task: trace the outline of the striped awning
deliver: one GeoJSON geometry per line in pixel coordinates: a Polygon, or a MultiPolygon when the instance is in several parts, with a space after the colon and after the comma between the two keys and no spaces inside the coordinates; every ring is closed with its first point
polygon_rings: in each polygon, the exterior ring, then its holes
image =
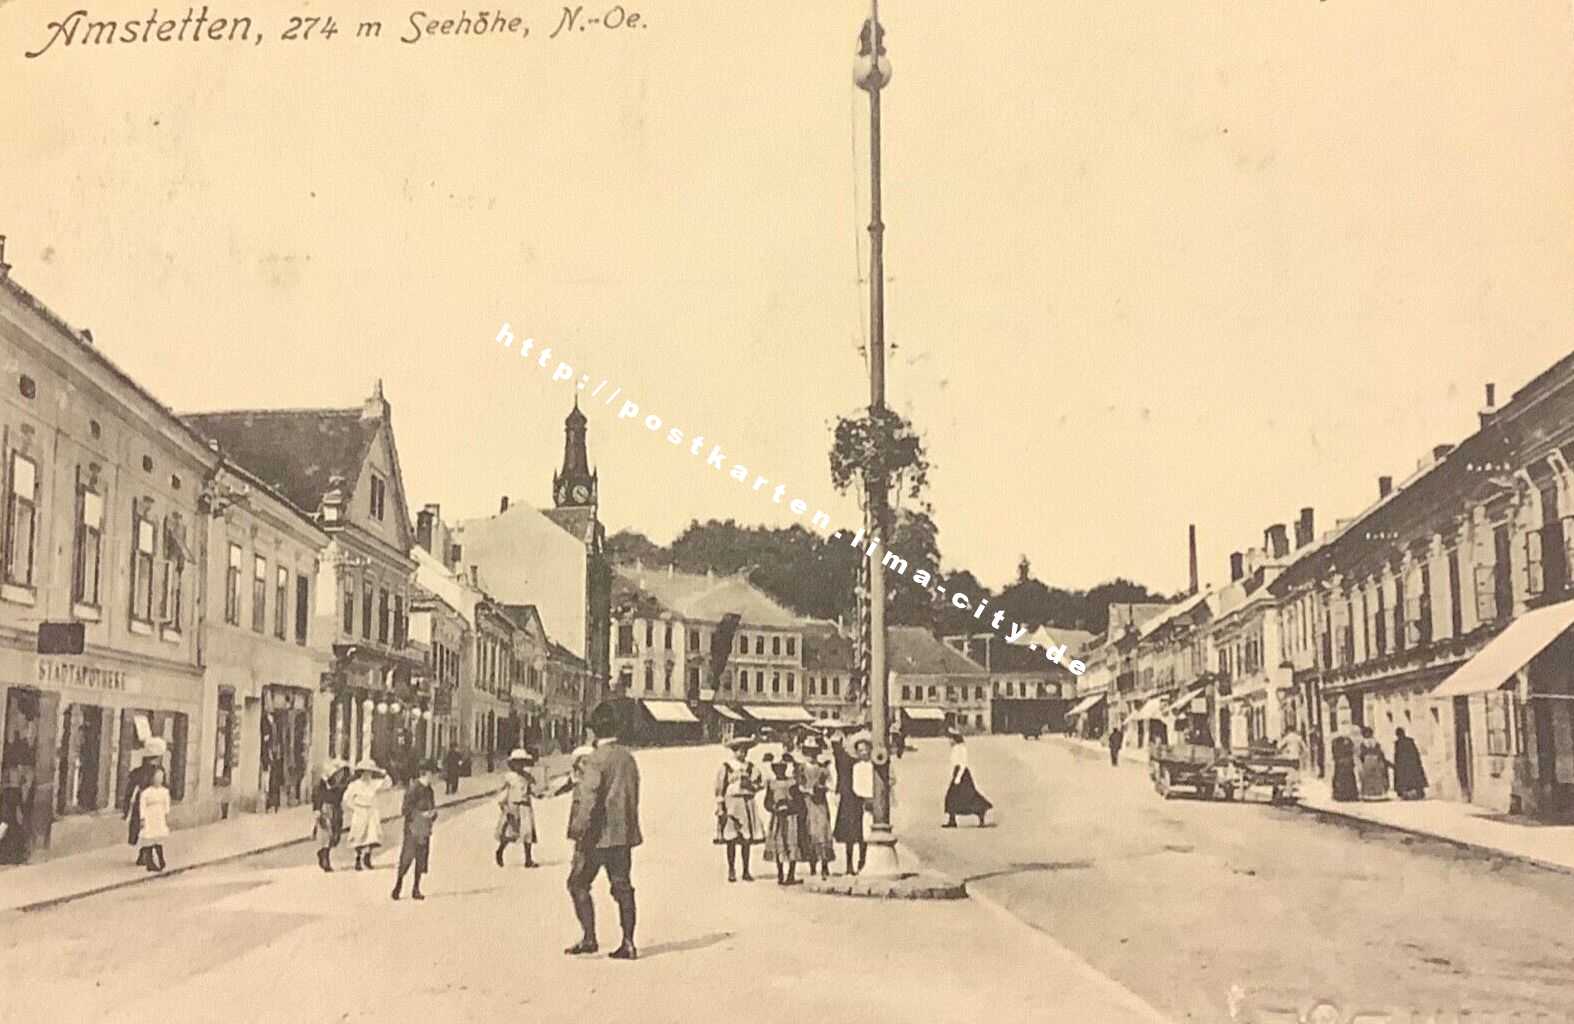
{"type": "Polygon", "coordinates": [[[1162,694],[1148,698],[1139,709],[1130,716],[1130,720],[1137,721],[1158,719],[1163,714],[1167,700],[1162,694]]]}
{"type": "Polygon", "coordinates": [[[712,704],[712,709],[719,715],[730,720],[737,721],[745,721],[744,716],[738,711],[726,705],[720,704],[712,704]]]}

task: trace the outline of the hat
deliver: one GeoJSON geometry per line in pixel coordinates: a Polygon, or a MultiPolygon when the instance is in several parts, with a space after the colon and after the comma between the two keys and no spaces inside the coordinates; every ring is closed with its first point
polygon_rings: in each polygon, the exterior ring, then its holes
{"type": "Polygon", "coordinates": [[[762,762],[767,763],[772,762],[776,759],[774,753],[767,753],[762,757],[762,762]]]}
{"type": "Polygon", "coordinates": [[[587,745],[583,745],[574,749],[571,753],[571,759],[576,761],[594,752],[594,747],[587,745]]]}
{"type": "Polygon", "coordinates": [[[383,769],[373,760],[369,757],[362,759],[355,767],[355,772],[367,772],[375,774],[385,774],[383,769]]]}
{"type": "Polygon", "coordinates": [[[962,740],[964,738],[961,732],[954,728],[947,728],[945,731],[945,735],[950,738],[958,740],[962,740]]]}
{"type": "Polygon", "coordinates": [[[816,751],[823,750],[823,744],[820,738],[816,735],[810,735],[805,739],[801,745],[802,749],[806,751],[816,751]]]}
{"type": "Polygon", "coordinates": [[[865,744],[872,746],[872,739],[870,734],[866,731],[860,731],[852,736],[851,741],[854,745],[865,744]]]}
{"type": "Polygon", "coordinates": [[[748,737],[736,737],[723,744],[728,748],[733,750],[748,749],[756,745],[756,741],[748,737]]]}
{"type": "Polygon", "coordinates": [[[527,763],[534,763],[536,759],[526,748],[516,748],[507,756],[507,761],[511,763],[517,761],[521,761],[527,763]]]}

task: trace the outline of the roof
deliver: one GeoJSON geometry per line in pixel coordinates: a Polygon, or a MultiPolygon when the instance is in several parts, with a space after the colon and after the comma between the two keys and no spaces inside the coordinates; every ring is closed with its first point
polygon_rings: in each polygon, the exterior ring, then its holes
{"type": "Polygon", "coordinates": [[[926,629],[918,626],[892,626],[887,629],[887,667],[890,672],[903,675],[988,675],[987,670],[940,640],[926,629]]]}
{"type": "Polygon", "coordinates": [[[1127,627],[1136,627],[1170,607],[1169,603],[1113,603],[1108,606],[1108,626],[1106,634],[1107,638],[1112,640],[1122,635],[1127,627]]]}
{"type": "Polygon", "coordinates": [[[755,627],[802,628],[804,621],[740,575],[703,575],[667,569],[647,570],[639,567],[619,566],[614,569],[613,605],[643,596],[653,600],[665,610],[689,620],[716,622],[729,613],[739,614],[741,625],[755,627]]]}
{"type": "Polygon", "coordinates": [[[60,331],[74,343],[81,353],[102,366],[134,392],[153,406],[157,412],[188,435],[192,441],[205,446],[205,440],[182,417],[178,416],[111,360],[81,331],[73,327],[29,291],[14,280],[8,271],[0,271],[0,282],[24,305],[60,331]]]}
{"type": "Polygon", "coordinates": [[[1211,594],[1211,590],[1204,589],[1174,605],[1167,606],[1164,611],[1139,625],[1139,636],[1146,638],[1167,623],[1173,622],[1207,602],[1211,594]]]}
{"type": "Polygon", "coordinates": [[[309,513],[316,513],[333,477],[343,477],[347,499],[381,425],[381,419],[363,418],[362,407],[347,409],[244,410],[181,415],[182,421],[202,436],[217,442],[221,451],[281,493],[294,505],[309,513]]]}
{"type": "Polygon", "coordinates": [[[553,659],[567,663],[571,668],[583,671],[589,671],[589,664],[582,658],[555,641],[549,638],[547,642],[553,659]]]}
{"type": "Polygon", "coordinates": [[[855,653],[853,641],[840,635],[834,624],[815,625],[805,625],[803,637],[803,666],[806,671],[841,670],[851,671],[855,663],[855,653]]]}
{"type": "Polygon", "coordinates": [[[519,628],[528,632],[531,628],[532,619],[541,630],[544,637],[545,630],[542,624],[538,610],[534,604],[503,604],[502,609],[505,616],[519,628]]]}

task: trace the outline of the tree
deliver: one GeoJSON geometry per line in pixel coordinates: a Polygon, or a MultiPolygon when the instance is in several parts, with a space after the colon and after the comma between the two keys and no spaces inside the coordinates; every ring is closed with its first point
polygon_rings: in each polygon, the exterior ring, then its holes
{"type": "Polygon", "coordinates": [[[608,538],[606,545],[608,560],[614,565],[631,564],[636,561],[649,565],[663,566],[670,563],[670,553],[663,547],[655,543],[641,532],[627,529],[619,531],[608,538]]]}
{"type": "MultiPolygon", "coordinates": [[[[941,558],[938,543],[938,528],[929,514],[921,511],[901,510],[896,515],[896,521],[891,540],[885,547],[909,564],[905,575],[899,576],[893,571],[887,570],[886,579],[888,600],[887,622],[894,625],[916,625],[934,629],[939,604],[928,588],[916,586],[911,580],[912,574],[920,570],[928,571],[932,576],[939,572],[941,558]]],[[[883,553],[877,548],[877,556],[883,553]]]]}
{"type": "Polygon", "coordinates": [[[947,575],[943,584],[945,592],[936,599],[936,633],[945,636],[987,631],[989,618],[994,614],[988,607],[979,619],[973,618],[974,611],[986,598],[993,604],[993,594],[971,571],[963,569],[947,575]],[[953,596],[959,593],[966,595],[968,607],[964,609],[956,607],[953,596]]]}
{"type": "Polygon", "coordinates": [[[1108,606],[1113,603],[1166,603],[1166,599],[1160,594],[1151,591],[1146,587],[1121,577],[1096,585],[1087,591],[1084,600],[1085,612],[1082,627],[1095,633],[1105,633],[1108,623],[1108,606]]]}

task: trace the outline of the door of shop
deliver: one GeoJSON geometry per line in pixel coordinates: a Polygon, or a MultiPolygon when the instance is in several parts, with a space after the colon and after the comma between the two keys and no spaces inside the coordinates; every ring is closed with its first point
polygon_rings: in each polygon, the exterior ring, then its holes
{"type": "Polygon", "coordinates": [[[1461,798],[1465,803],[1471,800],[1473,775],[1471,738],[1470,733],[1469,699],[1466,695],[1453,698],[1455,734],[1455,759],[1456,773],[1461,793],[1461,798]]]}
{"type": "Polygon", "coordinates": [[[0,749],[0,820],[6,824],[6,834],[0,838],[0,863],[21,863],[27,861],[33,850],[48,847],[54,817],[55,769],[59,695],[26,687],[10,687],[5,691],[3,745],[0,749]]]}

